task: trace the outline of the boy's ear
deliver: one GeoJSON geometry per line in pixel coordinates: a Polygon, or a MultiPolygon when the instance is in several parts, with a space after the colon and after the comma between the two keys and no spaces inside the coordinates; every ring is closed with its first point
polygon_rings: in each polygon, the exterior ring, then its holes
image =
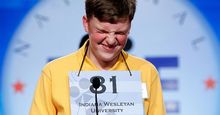
{"type": "Polygon", "coordinates": [[[84,28],[85,31],[88,32],[88,20],[86,16],[84,15],[82,18],[82,20],[84,28]]]}

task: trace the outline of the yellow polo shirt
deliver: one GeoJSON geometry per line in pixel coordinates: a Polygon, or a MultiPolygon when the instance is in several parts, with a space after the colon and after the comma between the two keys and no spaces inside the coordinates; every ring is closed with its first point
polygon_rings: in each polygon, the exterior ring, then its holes
{"type": "MultiPolygon", "coordinates": [[[[30,111],[30,115],[71,115],[70,100],[70,92],[68,75],[70,71],[79,71],[80,66],[82,61],[85,50],[86,44],[76,52],[66,56],[62,57],[51,62],[47,64],[43,70],[38,82],[33,99],[32,105],[30,111]]],[[[123,54],[127,63],[129,67],[132,71],[140,71],[141,73],[142,82],[146,83],[147,85],[148,97],[150,98],[144,100],[144,110],[147,115],[166,115],[165,108],[163,101],[162,90],[159,76],[157,71],[153,65],[149,62],[143,59],[130,55],[123,51],[123,54]]],[[[90,59],[86,57],[81,71],[88,70],[99,70],[90,59]]],[[[121,55],[116,63],[110,70],[127,70],[124,60],[121,55]]]]}

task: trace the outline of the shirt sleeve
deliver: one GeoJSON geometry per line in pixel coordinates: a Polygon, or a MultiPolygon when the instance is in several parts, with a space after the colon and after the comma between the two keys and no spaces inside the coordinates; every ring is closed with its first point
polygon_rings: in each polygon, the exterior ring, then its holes
{"type": "Polygon", "coordinates": [[[147,114],[148,115],[166,115],[166,112],[163,99],[162,89],[160,79],[158,74],[157,72],[155,76],[153,80],[152,78],[152,82],[150,88],[150,92],[149,107],[147,114]]]}
{"type": "Polygon", "coordinates": [[[51,90],[51,86],[52,86],[50,77],[49,76],[49,72],[47,72],[43,71],[38,82],[33,99],[32,104],[31,106],[29,115],[56,115],[56,110],[54,106],[52,101],[51,90]]]}

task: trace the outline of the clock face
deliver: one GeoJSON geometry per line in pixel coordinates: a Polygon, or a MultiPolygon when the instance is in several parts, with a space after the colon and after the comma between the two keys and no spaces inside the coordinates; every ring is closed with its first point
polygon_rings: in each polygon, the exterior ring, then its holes
{"type": "MultiPolygon", "coordinates": [[[[135,55],[146,59],[155,64],[159,71],[162,81],[164,97],[168,114],[185,115],[206,115],[208,114],[213,115],[219,113],[218,106],[219,99],[217,82],[219,79],[219,61],[215,49],[218,44],[216,44],[216,39],[209,26],[204,19],[189,2],[181,1],[138,0],[137,11],[134,18],[130,35],[131,40],[133,45],[128,52],[135,55]]],[[[84,1],[71,1],[67,0],[59,1],[45,1],[43,0],[32,9],[23,21],[13,38],[10,44],[4,66],[3,81],[3,95],[5,114],[9,115],[24,114],[28,114],[36,84],[43,67],[47,62],[58,57],[63,56],[77,50],[82,39],[85,34],[82,24],[82,17],[84,14],[84,1]]]]}

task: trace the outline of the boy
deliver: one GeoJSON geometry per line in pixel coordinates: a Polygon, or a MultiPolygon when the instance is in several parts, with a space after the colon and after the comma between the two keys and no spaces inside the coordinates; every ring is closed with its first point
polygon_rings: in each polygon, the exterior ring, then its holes
{"type": "Polygon", "coordinates": [[[89,37],[88,41],[76,52],[66,56],[53,61],[46,65],[39,80],[36,90],[31,109],[30,115],[71,115],[70,100],[70,90],[68,82],[68,73],[71,71],[78,71],[78,75],[80,75],[80,72],[86,70],[92,71],[95,70],[127,70],[131,76],[132,74],[131,70],[137,71],[141,71],[141,79],[143,83],[146,83],[146,87],[148,92],[149,98],[144,100],[144,110],[147,115],[165,115],[165,110],[163,102],[162,91],[159,77],[157,72],[154,66],[146,60],[138,58],[126,53],[123,49],[126,44],[130,30],[132,21],[135,13],[136,7],[136,0],[86,0],[85,3],[86,11],[86,15],[82,19],[83,25],[86,32],[88,33],[89,37]]]}

